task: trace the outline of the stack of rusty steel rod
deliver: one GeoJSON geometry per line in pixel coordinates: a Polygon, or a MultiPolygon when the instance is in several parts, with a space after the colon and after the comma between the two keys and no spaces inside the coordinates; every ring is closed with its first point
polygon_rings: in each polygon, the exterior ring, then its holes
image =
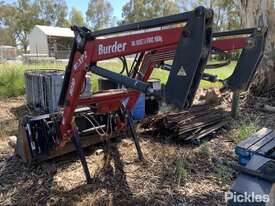
{"type": "Polygon", "coordinates": [[[229,113],[225,111],[223,107],[219,105],[205,105],[195,106],[187,110],[179,112],[171,112],[159,114],[148,118],[144,120],[141,127],[145,130],[142,131],[153,133],[151,134],[155,135],[168,138],[176,138],[180,140],[190,141],[195,142],[200,142],[200,140],[209,134],[212,133],[225,125],[229,118],[229,113]]]}

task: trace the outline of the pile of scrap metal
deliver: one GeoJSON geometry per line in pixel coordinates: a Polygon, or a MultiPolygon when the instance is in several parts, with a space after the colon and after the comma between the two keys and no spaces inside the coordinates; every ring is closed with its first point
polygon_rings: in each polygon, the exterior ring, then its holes
{"type": "Polygon", "coordinates": [[[155,136],[167,138],[175,140],[180,140],[187,141],[191,142],[195,144],[199,144],[204,137],[213,132],[217,130],[226,124],[229,119],[228,117],[229,115],[221,105],[200,105],[194,106],[187,110],[180,112],[174,112],[162,113],[153,117],[149,117],[143,121],[141,126],[144,132],[153,134],[155,136]]]}
{"type": "Polygon", "coordinates": [[[267,30],[266,28],[253,28],[213,33],[212,29],[213,23],[213,10],[198,6],[195,10],[174,15],[111,28],[93,32],[84,27],[72,26],[75,36],[68,64],[66,68],[59,100],[60,109],[57,113],[34,117],[24,117],[20,124],[17,148],[18,154],[29,163],[38,160],[46,159],[70,151],[74,148],[79,155],[88,184],[92,181],[84,153],[82,147],[95,143],[106,137],[129,134],[133,137],[139,159],[143,159],[138,137],[136,133],[131,112],[136,103],[141,92],[146,94],[155,92],[148,81],[154,68],[158,67],[169,70],[169,74],[165,92],[165,100],[168,105],[182,109],[188,109],[192,104],[196,92],[202,79],[213,82],[221,81],[226,88],[234,90],[247,88],[262,58],[263,54],[267,30]],[[209,55],[213,52],[219,52],[225,56],[239,49],[243,49],[232,75],[223,81],[212,75],[204,73],[209,55]],[[85,80],[86,72],[91,72],[91,75],[98,75],[122,85],[121,89],[109,90],[97,93],[93,92],[91,97],[79,99],[85,80]],[[119,58],[122,62],[123,67],[121,73],[111,71],[98,65],[100,61],[112,59],[119,58]],[[125,57],[129,55],[136,55],[132,65],[129,65],[125,57]],[[167,64],[172,61],[172,65],[167,64]]]}
{"type": "Polygon", "coordinates": [[[228,205],[234,206],[239,205],[251,206],[257,205],[261,206],[270,205],[275,205],[275,195],[275,131],[265,128],[263,128],[248,138],[241,142],[236,146],[235,152],[239,158],[239,165],[234,166],[241,172],[234,182],[227,197],[228,205]]]}

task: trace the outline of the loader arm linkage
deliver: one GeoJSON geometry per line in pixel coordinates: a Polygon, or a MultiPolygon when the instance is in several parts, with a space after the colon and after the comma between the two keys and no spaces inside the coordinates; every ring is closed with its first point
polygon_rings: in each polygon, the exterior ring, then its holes
{"type": "MultiPolygon", "coordinates": [[[[87,28],[71,27],[75,34],[73,46],[65,73],[62,89],[58,105],[63,108],[58,114],[39,117],[28,120],[28,138],[31,139],[35,129],[45,124],[46,120],[53,119],[56,126],[52,133],[46,135],[43,140],[49,136],[54,137],[54,141],[48,139],[47,143],[52,142],[50,147],[63,148],[69,141],[73,142],[80,157],[85,173],[87,182],[91,182],[90,176],[84,154],[79,141],[79,136],[82,130],[76,126],[75,122],[79,116],[87,116],[76,108],[80,106],[87,106],[91,109],[87,112],[95,116],[105,115],[113,117],[107,121],[116,123],[116,129],[129,129],[135,143],[139,158],[143,159],[138,139],[134,129],[131,111],[135,105],[140,93],[152,93],[151,85],[147,82],[154,68],[159,67],[170,71],[168,80],[166,84],[165,99],[167,104],[181,109],[190,107],[201,80],[218,81],[210,75],[204,74],[204,70],[207,66],[208,57],[212,50],[217,50],[227,54],[238,49],[243,49],[233,74],[223,82],[229,89],[246,89],[263,55],[266,33],[266,29],[259,29],[255,28],[242,30],[212,33],[213,11],[203,7],[199,7],[192,11],[133,24],[125,25],[99,31],[91,32],[87,28]],[[124,88],[96,93],[87,99],[79,98],[85,79],[87,71],[111,80],[124,86],[124,88]],[[98,66],[98,62],[114,58],[120,58],[125,59],[129,55],[137,55],[130,72],[126,71],[127,75],[120,74],[98,66]],[[164,64],[167,60],[172,60],[172,65],[164,64]],[[126,32],[145,30],[130,34],[126,32]],[[176,25],[172,29],[171,25],[176,25]]],[[[29,154],[34,155],[32,150],[29,154]]]]}
{"type": "MultiPolygon", "coordinates": [[[[176,15],[118,27],[104,30],[97,32],[91,32],[86,29],[82,29],[77,27],[72,27],[76,35],[68,66],[66,70],[62,92],[61,92],[59,104],[64,107],[63,117],[60,130],[63,144],[70,139],[73,133],[72,121],[75,109],[78,104],[78,100],[85,76],[88,71],[115,81],[121,83],[127,87],[146,93],[151,91],[150,84],[138,79],[124,76],[97,66],[97,62],[103,60],[140,53],[142,53],[172,45],[177,45],[173,68],[170,75],[174,77],[167,85],[176,83],[177,87],[188,90],[192,84],[194,76],[198,73],[202,73],[205,64],[211,47],[212,23],[213,12],[202,7],[199,7],[193,11],[176,15]],[[95,39],[98,37],[135,30],[148,29],[171,25],[178,23],[186,23],[186,26],[134,34],[108,38],[104,39],[95,39]],[[181,67],[191,74],[188,77],[177,75],[181,67]],[[191,51],[188,58],[184,58],[184,51],[191,51]]],[[[182,107],[187,97],[182,95],[179,89],[175,96],[167,97],[167,100],[178,107],[182,107]]],[[[129,110],[134,106],[134,102],[131,98],[125,108],[129,110]]],[[[92,103],[96,97],[92,96],[90,100],[92,103]]],[[[90,101],[86,98],[86,105],[90,101]]],[[[167,89],[170,90],[174,85],[167,89]]],[[[96,104],[100,104],[99,100],[96,104]]]]}

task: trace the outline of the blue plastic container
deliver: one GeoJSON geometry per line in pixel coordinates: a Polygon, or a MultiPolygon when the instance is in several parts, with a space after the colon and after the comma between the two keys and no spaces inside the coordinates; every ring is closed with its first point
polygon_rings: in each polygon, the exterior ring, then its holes
{"type": "Polygon", "coordinates": [[[238,156],[239,160],[239,164],[245,166],[247,164],[254,154],[254,153],[250,151],[247,149],[240,147],[237,145],[235,149],[235,154],[238,156]]]}
{"type": "Polygon", "coordinates": [[[145,94],[143,93],[141,93],[137,101],[135,106],[132,111],[133,119],[136,120],[140,120],[144,118],[145,114],[145,94]]]}

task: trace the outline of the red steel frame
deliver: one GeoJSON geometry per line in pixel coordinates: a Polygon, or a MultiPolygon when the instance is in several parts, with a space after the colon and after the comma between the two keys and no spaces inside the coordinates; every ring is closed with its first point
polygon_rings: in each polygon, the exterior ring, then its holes
{"type": "MultiPolygon", "coordinates": [[[[85,76],[88,71],[91,64],[96,64],[97,61],[105,60],[117,57],[125,56],[141,52],[145,52],[145,53],[140,69],[144,75],[141,77],[135,77],[145,82],[148,80],[154,68],[163,61],[173,59],[177,45],[184,29],[181,27],[175,28],[162,30],[115,37],[104,39],[97,39],[89,41],[85,44],[85,48],[82,54],[78,51],[75,53],[72,72],[68,91],[66,95],[66,104],[64,108],[62,121],[60,127],[62,139],[61,147],[65,145],[73,134],[73,128],[72,123],[75,110],[77,106],[86,105],[96,105],[99,109],[99,113],[105,113],[115,111],[120,108],[124,99],[129,98],[126,109],[131,110],[136,102],[139,95],[139,92],[135,90],[117,90],[96,94],[89,98],[83,99],[78,99],[85,80],[85,76]],[[110,46],[115,45],[120,45],[119,49],[111,51],[106,54],[99,53],[99,46],[110,46]]],[[[230,51],[246,47],[247,37],[238,37],[234,38],[213,40],[211,46],[222,51],[230,51]]]]}

